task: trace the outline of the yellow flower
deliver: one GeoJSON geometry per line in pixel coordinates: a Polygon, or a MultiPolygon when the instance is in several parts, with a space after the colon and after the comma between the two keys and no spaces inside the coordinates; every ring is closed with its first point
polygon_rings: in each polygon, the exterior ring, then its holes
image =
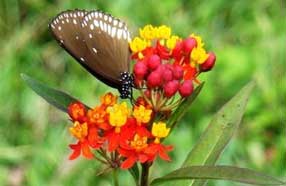
{"type": "Polygon", "coordinates": [[[142,137],[137,134],[135,134],[133,141],[132,140],[130,144],[131,146],[132,147],[138,151],[139,151],[147,147],[148,146],[147,142],[147,138],[146,136],[142,137]]]}
{"type": "Polygon", "coordinates": [[[133,113],[133,115],[136,119],[139,124],[142,123],[147,123],[149,122],[151,117],[152,111],[151,109],[147,109],[142,105],[138,106],[140,107],[135,107],[133,113]]]}
{"type": "Polygon", "coordinates": [[[166,127],[166,123],[162,122],[155,123],[154,121],[152,128],[152,132],[151,130],[153,136],[155,137],[155,141],[154,142],[158,144],[159,142],[160,144],[160,138],[164,138],[167,137],[170,131],[170,130],[171,129],[166,127]]]}
{"type": "Polygon", "coordinates": [[[115,104],[113,107],[109,107],[107,110],[107,111],[109,114],[109,121],[110,125],[115,127],[115,132],[119,133],[120,131],[120,127],[122,127],[126,123],[128,115],[129,115],[129,110],[126,102],[122,102],[121,104],[115,104]]]}
{"type": "Polygon", "coordinates": [[[195,39],[197,42],[197,46],[198,48],[202,48],[204,45],[204,44],[201,37],[197,35],[196,36],[193,32],[190,36],[191,37],[195,38],[195,39]]]}
{"type": "Polygon", "coordinates": [[[87,136],[88,132],[88,128],[87,123],[80,124],[78,121],[75,121],[73,127],[70,127],[69,130],[71,134],[75,137],[80,140],[82,140],[87,136]]]}
{"type": "Polygon", "coordinates": [[[206,52],[204,48],[197,47],[193,49],[190,56],[191,58],[191,64],[193,65],[197,64],[201,64],[208,58],[208,54],[206,52]]]}
{"type": "Polygon", "coordinates": [[[159,26],[157,29],[157,38],[162,39],[169,39],[171,35],[171,28],[166,26],[167,25],[161,25],[163,26],[159,26]]]}
{"type": "Polygon", "coordinates": [[[129,43],[129,44],[131,51],[135,53],[139,52],[143,50],[148,46],[148,42],[145,42],[147,41],[140,39],[142,38],[136,37],[129,43]]]}
{"type": "Polygon", "coordinates": [[[176,44],[180,39],[178,36],[175,35],[171,36],[168,40],[167,38],[166,46],[170,49],[172,50],[176,45],[176,44]]]}
{"type": "Polygon", "coordinates": [[[151,40],[155,38],[156,36],[156,28],[155,28],[151,25],[150,24],[145,26],[142,28],[144,29],[140,29],[139,31],[141,39],[142,38],[146,40],[151,40]]]}

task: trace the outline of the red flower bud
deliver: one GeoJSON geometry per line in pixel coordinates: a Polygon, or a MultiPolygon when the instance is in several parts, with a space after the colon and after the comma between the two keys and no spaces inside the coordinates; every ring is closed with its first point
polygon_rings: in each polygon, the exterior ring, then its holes
{"type": "Polygon", "coordinates": [[[144,95],[148,98],[152,97],[151,96],[150,89],[149,91],[148,89],[144,91],[144,95]]]}
{"type": "Polygon", "coordinates": [[[181,85],[179,89],[179,92],[182,97],[188,97],[192,93],[194,88],[193,85],[192,81],[190,80],[185,80],[181,85]]]}
{"type": "Polygon", "coordinates": [[[148,77],[147,80],[147,84],[148,88],[153,88],[161,85],[162,81],[162,77],[160,73],[156,70],[156,71],[151,72],[148,77]]]}
{"type": "Polygon", "coordinates": [[[209,52],[208,56],[209,55],[205,62],[199,66],[201,72],[205,72],[211,70],[215,64],[216,58],[215,54],[213,52],[209,52]]]}
{"type": "Polygon", "coordinates": [[[174,78],[179,80],[180,79],[183,77],[184,71],[182,67],[178,65],[175,65],[173,68],[173,74],[174,78]]]}
{"type": "Polygon", "coordinates": [[[164,82],[167,82],[173,80],[173,74],[172,70],[171,70],[167,68],[166,68],[163,73],[162,77],[163,77],[164,82]]]}
{"type": "Polygon", "coordinates": [[[86,113],[86,111],[85,107],[82,103],[78,102],[73,102],[75,103],[71,103],[68,107],[68,113],[69,115],[72,119],[74,121],[84,122],[86,113]]]}
{"type": "Polygon", "coordinates": [[[148,68],[150,68],[152,70],[156,69],[161,63],[160,57],[157,55],[154,55],[150,56],[150,57],[147,62],[148,68]]]}
{"type": "Polygon", "coordinates": [[[191,52],[193,48],[197,46],[197,42],[195,38],[190,37],[186,39],[183,41],[183,49],[185,53],[189,53],[191,52]]]}
{"type": "Polygon", "coordinates": [[[177,91],[179,87],[179,81],[175,80],[173,80],[168,82],[164,85],[163,89],[164,87],[164,95],[169,98],[170,97],[172,97],[177,91]]]}
{"type": "Polygon", "coordinates": [[[173,56],[175,60],[180,61],[180,60],[182,56],[183,43],[184,42],[181,41],[177,42],[175,47],[172,52],[172,56],[173,56]]]}
{"type": "Polygon", "coordinates": [[[134,66],[134,73],[135,77],[139,79],[143,79],[145,75],[146,75],[148,71],[147,72],[147,67],[145,63],[141,61],[138,61],[134,66]]]}

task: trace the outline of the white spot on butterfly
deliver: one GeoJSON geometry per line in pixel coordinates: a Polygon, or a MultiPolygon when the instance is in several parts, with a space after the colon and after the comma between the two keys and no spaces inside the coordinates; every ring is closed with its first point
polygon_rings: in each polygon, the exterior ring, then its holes
{"type": "Polygon", "coordinates": [[[64,41],[62,40],[60,40],[60,43],[64,43],[64,41]]]}
{"type": "Polygon", "coordinates": [[[115,27],[118,23],[118,20],[116,18],[113,22],[113,24],[115,27]]]}
{"type": "Polygon", "coordinates": [[[103,30],[105,32],[107,32],[107,25],[104,21],[104,23],[103,27],[104,25],[103,30]]]}
{"type": "Polygon", "coordinates": [[[62,29],[61,26],[58,26],[58,30],[60,31],[62,29]]]}
{"type": "Polygon", "coordinates": [[[94,15],[97,19],[98,16],[98,12],[95,12],[94,15]]]}
{"type": "Polygon", "coordinates": [[[77,24],[77,23],[76,19],[73,19],[73,23],[76,24],[77,24]]]}
{"type": "Polygon", "coordinates": [[[122,29],[118,29],[117,34],[117,38],[120,39],[123,31],[122,29]]]}
{"type": "Polygon", "coordinates": [[[66,22],[62,21],[62,25],[63,24],[66,22]]]}
{"type": "Polygon", "coordinates": [[[127,39],[127,35],[126,31],[123,31],[123,38],[126,39],[127,39]]]}
{"type": "Polygon", "coordinates": [[[101,18],[102,18],[102,13],[100,12],[98,16],[101,18]]]}
{"type": "Polygon", "coordinates": [[[106,25],[108,26],[108,29],[107,29],[109,36],[111,33],[111,25],[110,24],[106,25]]]}
{"type": "Polygon", "coordinates": [[[90,29],[93,30],[94,29],[94,25],[92,24],[90,24],[90,29]]]}
{"type": "Polygon", "coordinates": [[[89,20],[93,19],[92,18],[90,14],[88,16],[89,20]]]}
{"type": "Polygon", "coordinates": [[[94,25],[97,27],[99,27],[99,22],[96,20],[94,20],[94,25]]]}
{"type": "Polygon", "coordinates": [[[90,38],[92,38],[92,34],[90,32],[89,37],[90,38]]]}
{"type": "Polygon", "coordinates": [[[55,28],[55,27],[52,23],[51,26],[54,30],[55,28]]]}
{"type": "Polygon", "coordinates": [[[79,36],[76,36],[76,40],[80,39],[79,38],[79,36]]]}
{"type": "Polygon", "coordinates": [[[112,27],[111,34],[112,37],[114,37],[116,33],[116,27],[112,27]]]}
{"type": "Polygon", "coordinates": [[[111,24],[112,20],[112,17],[110,15],[109,17],[109,21],[111,24]]]}
{"type": "Polygon", "coordinates": [[[66,22],[69,23],[69,19],[67,17],[66,22]]]}
{"type": "Polygon", "coordinates": [[[81,14],[82,13],[78,12],[78,16],[81,16],[81,14]]]}
{"type": "Polygon", "coordinates": [[[130,34],[131,33],[127,32],[127,39],[129,43],[131,40],[130,34]]]}
{"type": "Polygon", "coordinates": [[[118,26],[121,28],[123,25],[123,23],[121,22],[119,22],[118,26]]]}
{"type": "Polygon", "coordinates": [[[80,60],[84,62],[85,61],[84,58],[81,57],[80,60]]]}
{"type": "Polygon", "coordinates": [[[107,15],[104,15],[104,20],[107,21],[108,17],[107,15]]]}
{"type": "Polygon", "coordinates": [[[103,22],[101,20],[99,23],[101,30],[103,30],[103,22]]]}
{"type": "Polygon", "coordinates": [[[77,14],[75,12],[74,15],[75,19],[77,16],[77,14]]]}
{"type": "Polygon", "coordinates": [[[97,50],[94,48],[91,49],[95,52],[93,53],[97,53],[97,50]]]}

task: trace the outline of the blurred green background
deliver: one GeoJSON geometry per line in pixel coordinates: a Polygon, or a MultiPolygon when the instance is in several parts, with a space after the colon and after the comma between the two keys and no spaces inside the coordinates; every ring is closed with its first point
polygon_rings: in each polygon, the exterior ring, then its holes
{"type": "MultiPolygon", "coordinates": [[[[213,114],[247,82],[252,79],[257,80],[257,86],[250,99],[241,127],[219,160],[219,164],[226,164],[252,168],[285,179],[286,172],[286,50],[285,1],[262,0],[256,1],[242,0],[238,1],[218,0],[208,1],[193,0],[138,1],[124,0],[111,1],[45,0],[0,0],[0,140],[0,185],[17,186],[34,186],[89,185],[108,186],[112,183],[109,175],[95,177],[100,167],[98,163],[80,158],[75,161],[69,161],[68,156],[71,151],[68,147],[69,143],[74,142],[68,131],[69,124],[67,115],[55,109],[29,89],[20,78],[20,73],[24,72],[52,86],[65,90],[89,105],[93,105],[98,101],[98,95],[110,90],[89,74],[62,49],[57,44],[48,31],[48,23],[51,18],[61,11],[74,8],[99,9],[110,13],[126,21],[135,36],[139,27],[149,23],[157,25],[166,24],[173,28],[173,32],[184,37],[193,32],[202,36],[206,44],[206,48],[215,52],[217,56],[217,64],[213,71],[202,76],[201,79],[207,81],[204,89],[174,133],[168,138],[168,142],[174,144],[175,149],[171,154],[173,161],[168,163],[158,160],[152,171],[152,177],[158,176],[179,167],[189,151],[209,122],[213,114]]],[[[120,176],[122,186],[133,185],[130,174],[122,172],[120,176]]],[[[221,181],[217,182],[211,181],[209,185],[223,186],[236,184],[221,181]]]]}

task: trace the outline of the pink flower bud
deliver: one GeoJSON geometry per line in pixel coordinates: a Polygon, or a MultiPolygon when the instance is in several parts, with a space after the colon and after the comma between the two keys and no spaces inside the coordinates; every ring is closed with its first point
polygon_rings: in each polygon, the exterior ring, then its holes
{"type": "Polygon", "coordinates": [[[152,70],[156,69],[161,63],[160,57],[157,55],[154,55],[150,56],[150,57],[147,62],[148,68],[150,68],[152,70]]]}
{"type": "Polygon", "coordinates": [[[182,67],[178,65],[175,65],[173,68],[173,75],[175,79],[180,80],[183,76],[184,72],[182,67]]]}
{"type": "Polygon", "coordinates": [[[138,61],[134,66],[134,73],[136,77],[136,78],[141,79],[145,78],[144,77],[147,73],[147,67],[145,63],[141,61],[138,61]]]}
{"type": "Polygon", "coordinates": [[[183,41],[183,49],[185,53],[189,53],[191,52],[193,48],[197,46],[197,42],[195,38],[190,37],[186,39],[183,41]]]}
{"type": "Polygon", "coordinates": [[[173,80],[173,74],[172,70],[171,70],[167,68],[166,68],[164,72],[163,73],[162,77],[163,77],[164,82],[167,82],[173,80]]]}
{"type": "Polygon", "coordinates": [[[173,96],[177,91],[179,87],[179,81],[175,80],[173,80],[168,82],[164,85],[163,89],[164,87],[164,95],[169,98],[173,96]]]}
{"type": "Polygon", "coordinates": [[[154,71],[150,73],[147,79],[147,84],[148,88],[153,88],[161,85],[162,81],[162,77],[160,73],[156,71],[154,71]]]}
{"type": "Polygon", "coordinates": [[[193,84],[191,80],[188,80],[184,81],[181,85],[179,89],[179,92],[182,97],[188,97],[192,93],[194,88],[193,85],[193,84]]]}
{"type": "Polygon", "coordinates": [[[215,64],[216,58],[215,54],[213,52],[209,52],[208,57],[204,63],[200,65],[200,70],[201,72],[205,72],[211,70],[215,64]]]}

